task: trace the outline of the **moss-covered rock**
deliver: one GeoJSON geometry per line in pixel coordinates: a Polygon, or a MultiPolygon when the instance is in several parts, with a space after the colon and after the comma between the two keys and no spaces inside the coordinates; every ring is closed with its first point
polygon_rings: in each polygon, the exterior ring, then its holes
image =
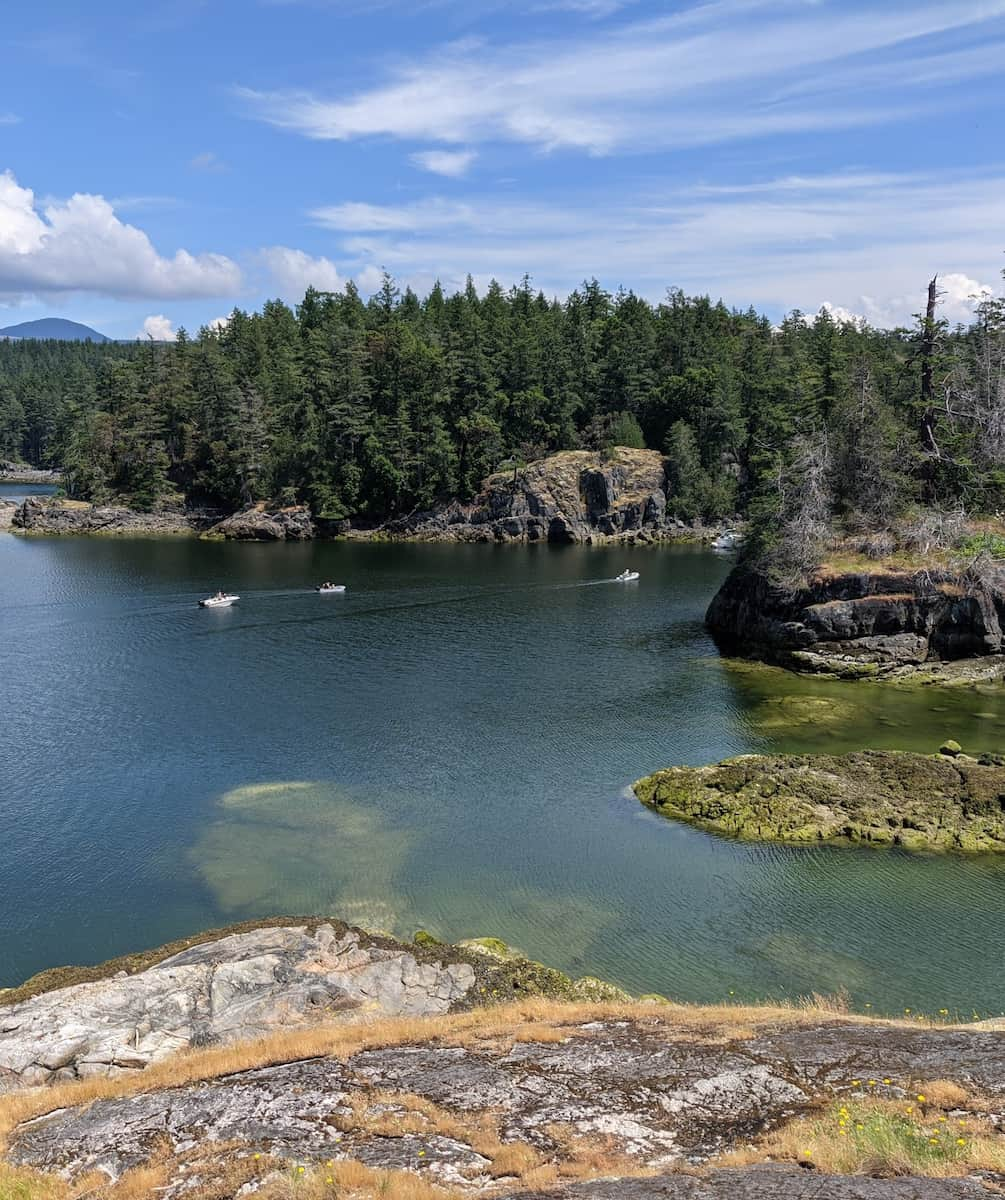
{"type": "Polygon", "coordinates": [[[523,956],[519,952],[513,949],[500,939],[493,937],[480,937],[457,942],[459,948],[507,961],[519,959],[523,956]]]}
{"type": "Polygon", "coordinates": [[[837,756],[743,756],[705,767],[674,767],[637,781],[633,789],[642,803],[671,818],[741,839],[803,843],[837,840],[918,850],[1005,851],[1005,758],[987,755],[980,759],[895,752],[865,751],[837,756]]]}
{"type": "Polygon", "coordinates": [[[418,946],[438,946],[443,944],[439,939],[424,929],[420,929],[415,932],[413,936],[413,943],[418,946]]]}

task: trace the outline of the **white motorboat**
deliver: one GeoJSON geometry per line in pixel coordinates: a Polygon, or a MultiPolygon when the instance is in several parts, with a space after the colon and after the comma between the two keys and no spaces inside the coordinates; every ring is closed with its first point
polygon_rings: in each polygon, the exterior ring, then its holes
{"type": "Polygon", "coordinates": [[[343,593],[347,590],[345,585],[324,584],[314,589],[320,594],[330,594],[343,593]]]}
{"type": "Polygon", "coordinates": [[[638,580],[640,577],[640,572],[634,571],[626,570],[614,578],[616,582],[630,582],[638,580]]]}
{"type": "Polygon", "coordinates": [[[205,608],[218,608],[229,607],[239,600],[239,596],[235,594],[217,593],[216,595],[199,601],[199,606],[205,608]]]}
{"type": "Polygon", "coordinates": [[[742,544],[743,538],[741,534],[731,530],[726,530],[711,543],[713,549],[725,551],[734,551],[742,544]]]}

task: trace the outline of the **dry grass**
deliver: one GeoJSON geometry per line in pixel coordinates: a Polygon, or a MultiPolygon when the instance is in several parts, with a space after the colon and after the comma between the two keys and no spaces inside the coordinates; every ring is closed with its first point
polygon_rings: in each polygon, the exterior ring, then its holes
{"type": "MultiPolygon", "coordinates": [[[[332,1163],[318,1167],[295,1167],[267,1178],[256,1194],[264,1200],[336,1200],[395,1200],[458,1200],[466,1194],[454,1189],[445,1189],[429,1183],[412,1172],[379,1170],[351,1160],[332,1163]]],[[[201,1192],[192,1192],[193,1200],[205,1200],[201,1192]]]]}
{"type": "Polygon", "coordinates": [[[0,1163],[0,1200],[84,1200],[91,1197],[99,1197],[103,1200],[148,1200],[167,1180],[167,1167],[162,1163],[147,1164],[127,1172],[113,1185],[102,1172],[92,1172],[79,1177],[71,1183],[53,1175],[0,1163]]]}
{"type": "Polygon", "coordinates": [[[801,1117],[772,1132],[752,1146],[725,1155],[716,1165],[742,1166],[765,1161],[797,1162],[828,1173],[891,1177],[909,1174],[930,1177],[962,1177],[979,1170],[1005,1172],[1005,1139],[991,1124],[972,1114],[960,1115],[961,1103],[973,1103],[962,1088],[941,1080],[927,1091],[920,1091],[903,1100],[856,1094],[843,1102],[835,1101],[822,1112],[801,1117]]]}
{"type": "MultiPolygon", "coordinates": [[[[59,1108],[208,1080],[251,1069],[315,1057],[346,1058],[362,1050],[421,1043],[476,1047],[522,1040],[560,1041],[572,1031],[568,1027],[599,1020],[636,1020],[649,1026],[663,1026],[678,1034],[715,1042],[752,1036],[761,1028],[782,1024],[807,1025],[834,1019],[839,1009],[812,1005],[760,1006],[725,1004],[711,1006],[610,1003],[570,1003],[539,997],[446,1016],[423,1018],[383,1018],[367,1023],[325,1025],[277,1032],[256,1041],[182,1052],[139,1071],[114,1078],[94,1078],[0,1097],[0,1141],[18,1124],[59,1108]]],[[[842,1016],[842,1022],[918,1027],[916,1021],[889,1021],[857,1015],[842,1016]]]]}

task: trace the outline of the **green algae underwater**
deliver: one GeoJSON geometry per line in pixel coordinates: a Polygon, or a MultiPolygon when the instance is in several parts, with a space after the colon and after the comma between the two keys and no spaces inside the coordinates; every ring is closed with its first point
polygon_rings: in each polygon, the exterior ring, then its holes
{"type": "Polygon", "coordinates": [[[11,645],[0,684],[8,735],[0,745],[6,835],[0,877],[0,987],[55,963],[92,962],[236,920],[296,911],[325,912],[406,937],[420,927],[447,941],[491,934],[573,975],[598,975],[630,989],[697,1001],[769,999],[847,990],[854,1008],[992,1016],[1004,1009],[1005,863],[995,856],[932,856],[856,848],[741,845],[673,823],[646,811],[626,790],[632,780],[667,765],[709,763],[738,753],[882,748],[933,751],[950,736],[971,752],[1002,748],[1005,690],[916,688],[812,679],[719,659],[703,627],[703,614],[730,561],[698,548],[631,549],[327,544],[272,546],[8,537],[0,540],[0,600],[11,645]],[[220,585],[240,592],[241,605],[215,614],[197,611],[195,600],[220,585]],[[312,585],[325,577],[348,583],[345,597],[318,599],[312,585]],[[642,573],[637,585],[610,583],[627,565],[642,573]]]}

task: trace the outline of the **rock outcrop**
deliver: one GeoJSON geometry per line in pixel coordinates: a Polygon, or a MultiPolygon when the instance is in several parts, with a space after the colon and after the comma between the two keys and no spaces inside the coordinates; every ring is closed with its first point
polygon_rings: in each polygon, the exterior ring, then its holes
{"type": "Polygon", "coordinates": [[[563,451],[519,469],[496,473],[485,480],[482,491],[470,505],[453,502],[430,512],[416,513],[388,522],[381,530],[386,535],[431,540],[585,543],[613,540],[645,542],[711,535],[709,531],[689,527],[668,513],[667,480],[662,456],[655,451],[619,447],[608,457],[592,451],[563,451]]]}
{"type": "Polygon", "coordinates": [[[0,1090],[139,1069],[181,1048],[253,1038],[274,1029],[315,1023],[334,1014],[426,1015],[445,1012],[467,996],[475,981],[475,971],[467,962],[421,962],[404,947],[375,943],[361,944],[361,932],[322,924],[312,933],[305,926],[254,930],[188,948],[133,976],[123,972],[111,978],[44,993],[0,1010],[0,1090]]]}
{"type": "Polygon", "coordinates": [[[198,533],[217,520],[219,515],[202,510],[166,509],[142,512],[115,505],[97,505],[87,502],[47,497],[28,497],[17,509],[13,516],[12,527],[26,534],[45,535],[165,535],[174,536],[198,533]]]}
{"type": "Polygon", "coordinates": [[[15,503],[8,501],[0,500],[0,530],[9,530],[12,526],[14,517],[18,507],[15,503]]]}
{"type": "Polygon", "coordinates": [[[969,758],[947,745],[947,753],[931,756],[900,752],[867,751],[843,755],[775,756],[745,755],[706,767],[671,767],[636,782],[633,787],[640,801],[664,815],[737,838],[800,843],[837,839],[917,850],[1005,851],[1005,756],[969,758]]]}
{"type": "Polygon", "coordinates": [[[684,1166],[693,1170],[803,1114],[826,1105],[912,1100],[925,1081],[937,1079],[980,1101],[971,1107],[985,1123],[1000,1125],[1005,1115],[1005,1037],[993,1033],[912,1029],[842,1020],[777,1022],[734,1034],[671,1015],[560,1023],[523,1029],[518,1039],[499,1037],[472,1044],[438,1024],[435,1041],[364,1049],[340,1058],[312,1057],[60,1109],[20,1125],[11,1138],[7,1156],[16,1163],[76,1177],[95,1169],[114,1179],[156,1155],[169,1154],[169,1174],[157,1194],[172,1197],[209,1181],[216,1163],[243,1164],[249,1190],[275,1173],[352,1159],[371,1167],[409,1170],[469,1194],[499,1189],[499,1178],[514,1172],[495,1164],[498,1156],[521,1148],[528,1161],[574,1162],[577,1145],[601,1154],[600,1180],[533,1195],[567,1197],[720,1200],[814,1197],[967,1200],[983,1194],[976,1183],[842,1180],[791,1166],[630,1179],[626,1176],[684,1166]]]}
{"type": "Polygon", "coordinates": [[[1005,570],[998,569],[977,584],[945,570],[911,572],[879,568],[869,572],[842,573],[820,572],[795,592],[775,585],[761,572],[743,563],[732,571],[707,610],[707,626],[725,651],[766,659],[799,669],[853,678],[924,673],[952,678],[955,673],[938,665],[961,660],[982,660],[980,674],[993,678],[1005,672],[1005,570]]]}
{"type": "Polygon", "coordinates": [[[233,540],[256,541],[309,540],[315,537],[315,529],[310,510],[305,506],[295,506],[270,510],[266,505],[259,503],[214,524],[208,531],[207,536],[215,536],[233,540]]]}
{"type": "Polygon", "coordinates": [[[382,1015],[421,1016],[443,1013],[501,997],[543,995],[575,1001],[624,1001],[632,998],[618,987],[590,978],[576,980],[504,948],[449,946],[428,938],[409,945],[336,922],[286,920],[241,926],[91,968],[60,968],[44,973],[16,989],[0,990],[0,1093],[23,1087],[138,1071],[178,1049],[247,1040],[281,1028],[297,1028],[334,1020],[353,1021],[382,1015]]]}
{"type": "Polygon", "coordinates": [[[7,461],[0,461],[0,483],[39,484],[56,486],[62,482],[62,473],[57,469],[50,469],[34,468],[30,466],[7,461]]]}
{"type": "Polygon", "coordinates": [[[907,1177],[890,1179],[834,1176],[791,1167],[764,1165],[751,1168],[714,1171],[703,1177],[676,1175],[594,1181],[569,1185],[557,1190],[525,1192],[509,1196],[503,1200],[988,1200],[989,1191],[977,1180],[907,1177]]]}

